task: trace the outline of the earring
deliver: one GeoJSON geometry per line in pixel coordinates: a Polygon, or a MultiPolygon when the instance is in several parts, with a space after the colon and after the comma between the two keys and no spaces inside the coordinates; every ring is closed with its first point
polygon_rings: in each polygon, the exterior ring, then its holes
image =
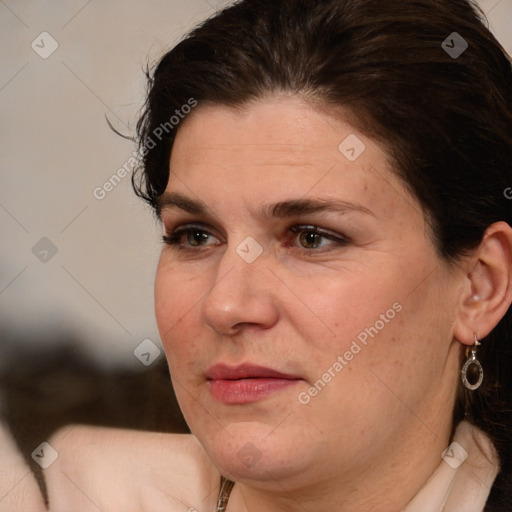
{"type": "Polygon", "coordinates": [[[472,390],[479,388],[483,380],[483,369],[479,361],[476,356],[477,347],[481,345],[475,334],[475,342],[473,346],[466,349],[466,355],[467,359],[462,368],[461,374],[463,383],[466,388],[472,390]]]}

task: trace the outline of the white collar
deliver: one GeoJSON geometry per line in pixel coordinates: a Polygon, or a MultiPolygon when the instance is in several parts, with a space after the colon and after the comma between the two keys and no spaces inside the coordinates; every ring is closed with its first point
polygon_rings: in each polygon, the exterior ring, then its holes
{"type": "Polygon", "coordinates": [[[498,456],[489,438],[481,431],[464,420],[457,426],[452,442],[440,456],[442,461],[425,485],[402,512],[483,512],[490,490],[499,471],[498,456]]]}

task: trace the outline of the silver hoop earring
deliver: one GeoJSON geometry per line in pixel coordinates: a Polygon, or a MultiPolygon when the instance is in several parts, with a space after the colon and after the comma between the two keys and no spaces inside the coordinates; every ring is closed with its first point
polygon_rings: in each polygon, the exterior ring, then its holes
{"type": "Polygon", "coordinates": [[[480,387],[483,380],[483,369],[479,361],[476,356],[477,348],[481,343],[477,339],[475,334],[475,341],[474,345],[466,350],[467,359],[464,364],[461,371],[462,381],[465,387],[470,390],[475,390],[480,387]]]}

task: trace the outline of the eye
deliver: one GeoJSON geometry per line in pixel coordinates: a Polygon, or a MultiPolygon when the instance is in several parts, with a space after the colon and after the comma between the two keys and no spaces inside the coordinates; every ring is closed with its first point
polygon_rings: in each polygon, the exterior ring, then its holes
{"type": "Polygon", "coordinates": [[[220,244],[219,240],[208,231],[201,226],[188,225],[177,228],[172,233],[164,235],[162,238],[167,245],[173,246],[179,249],[192,249],[212,245],[216,245],[220,244]]]}
{"type": "Polygon", "coordinates": [[[322,238],[323,238],[318,232],[310,231],[303,231],[299,233],[298,239],[302,247],[309,249],[313,249],[317,248],[321,246],[322,238]]]}
{"type": "Polygon", "coordinates": [[[201,230],[197,229],[190,229],[183,233],[188,244],[195,247],[207,244],[209,238],[209,234],[201,230]]]}
{"type": "Polygon", "coordinates": [[[294,226],[290,228],[290,231],[295,234],[293,246],[298,246],[299,249],[303,249],[310,251],[317,249],[326,249],[332,246],[337,246],[346,245],[348,241],[347,237],[320,229],[316,226],[294,226]]]}

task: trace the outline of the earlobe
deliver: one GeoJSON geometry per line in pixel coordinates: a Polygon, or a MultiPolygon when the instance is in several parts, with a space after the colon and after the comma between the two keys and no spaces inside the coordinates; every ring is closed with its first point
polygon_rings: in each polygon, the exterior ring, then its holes
{"type": "Polygon", "coordinates": [[[510,307],[512,300],[512,229],[506,222],[498,222],[493,224],[487,229],[479,246],[468,261],[469,266],[464,294],[462,298],[454,333],[456,338],[465,345],[473,345],[475,334],[480,340],[488,335],[500,321],[510,307]]]}

